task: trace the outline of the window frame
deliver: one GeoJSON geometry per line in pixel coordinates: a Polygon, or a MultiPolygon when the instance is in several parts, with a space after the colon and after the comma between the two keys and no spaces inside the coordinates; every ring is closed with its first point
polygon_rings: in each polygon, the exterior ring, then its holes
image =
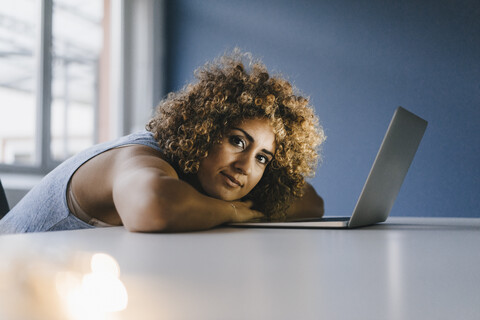
{"type": "MultiPolygon", "coordinates": [[[[35,55],[35,64],[36,68],[34,93],[35,97],[35,122],[34,153],[34,161],[30,164],[10,164],[0,163],[0,173],[9,173],[45,175],[59,165],[64,160],[58,160],[54,159],[51,149],[52,139],[52,106],[53,64],[53,14],[54,0],[42,0],[37,3],[36,11],[37,13],[37,30],[34,47],[35,55]]],[[[93,135],[94,143],[98,143],[98,105],[94,104],[94,128],[93,135]]]]}
{"type": "MultiPolygon", "coordinates": [[[[107,91],[108,98],[105,106],[108,116],[102,115],[96,109],[95,114],[94,143],[105,141],[130,133],[144,127],[146,120],[150,118],[156,105],[165,94],[165,85],[166,81],[164,72],[166,62],[165,7],[166,0],[153,0],[131,1],[127,0],[111,1],[106,0],[108,4],[109,43],[108,72],[109,83],[107,91]],[[108,120],[107,134],[100,134],[98,125],[106,116],[108,120]],[[136,92],[140,90],[130,78],[140,79],[146,85],[143,92],[136,92]],[[149,61],[148,65],[137,67],[141,61],[149,61]],[[134,52],[130,51],[130,47],[135,47],[134,52]]],[[[37,53],[36,60],[37,69],[35,93],[36,105],[35,109],[36,115],[35,161],[31,164],[0,164],[0,174],[22,174],[43,176],[48,173],[62,162],[53,158],[50,148],[51,142],[52,63],[53,13],[53,0],[40,0],[38,4],[38,13],[39,29],[35,47],[37,53]]]]}
{"type": "Polygon", "coordinates": [[[58,165],[60,161],[53,160],[50,150],[51,132],[51,103],[52,95],[51,91],[52,83],[52,32],[53,10],[53,0],[43,0],[38,3],[40,9],[38,18],[39,24],[35,47],[37,53],[36,58],[36,63],[37,69],[35,85],[35,97],[36,101],[35,110],[36,115],[35,142],[35,159],[34,163],[30,165],[10,164],[0,164],[0,172],[15,173],[45,174],[50,171],[58,165]]]}

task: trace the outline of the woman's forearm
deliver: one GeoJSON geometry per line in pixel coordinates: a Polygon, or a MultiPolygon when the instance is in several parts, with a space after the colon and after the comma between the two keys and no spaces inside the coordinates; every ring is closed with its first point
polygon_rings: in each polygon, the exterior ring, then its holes
{"type": "Polygon", "coordinates": [[[181,180],[169,177],[160,177],[154,174],[142,172],[129,179],[128,177],[123,181],[118,182],[114,195],[115,204],[125,226],[128,230],[138,232],[175,232],[205,230],[229,222],[238,222],[260,217],[260,213],[250,209],[248,205],[238,202],[229,202],[209,197],[200,193],[189,184],[181,180]]]}
{"type": "Polygon", "coordinates": [[[306,218],[311,218],[322,217],[324,214],[324,203],[323,199],[319,196],[313,187],[307,182],[304,188],[304,193],[303,197],[296,199],[287,211],[287,219],[306,218]]]}
{"type": "Polygon", "coordinates": [[[163,218],[165,225],[163,229],[158,231],[168,232],[191,231],[208,229],[232,221],[235,217],[235,209],[228,202],[212,198],[204,195],[200,193],[190,185],[181,180],[169,179],[163,179],[162,186],[158,189],[158,193],[155,195],[156,199],[152,199],[154,209],[144,213],[148,216],[153,215],[159,215],[163,218]]]}

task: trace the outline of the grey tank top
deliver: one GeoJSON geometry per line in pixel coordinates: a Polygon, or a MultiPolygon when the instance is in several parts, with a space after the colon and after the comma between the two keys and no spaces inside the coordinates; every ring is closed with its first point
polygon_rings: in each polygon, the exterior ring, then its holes
{"type": "Polygon", "coordinates": [[[93,228],[95,227],[77,218],[68,208],[66,196],[68,182],[76,170],[83,164],[90,159],[104,152],[114,148],[130,144],[138,144],[148,146],[156,150],[161,151],[159,146],[152,133],[144,131],[122,137],[116,140],[96,145],[89,148],[70,158],[58,166],[42,179],[40,183],[30,190],[18,204],[0,220],[0,234],[11,233],[39,232],[46,231],[93,228]]]}

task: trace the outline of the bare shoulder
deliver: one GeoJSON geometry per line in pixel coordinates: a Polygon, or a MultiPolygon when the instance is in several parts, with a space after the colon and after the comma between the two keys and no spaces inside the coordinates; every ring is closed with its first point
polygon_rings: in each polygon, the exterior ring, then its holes
{"type": "Polygon", "coordinates": [[[127,145],[120,147],[111,149],[96,156],[84,163],[72,176],[71,185],[77,201],[82,209],[92,216],[105,222],[117,225],[122,224],[113,197],[113,192],[116,186],[120,186],[121,196],[131,195],[133,190],[143,190],[143,188],[148,188],[163,177],[178,179],[178,175],[172,166],[168,162],[163,159],[163,155],[156,150],[144,145],[127,145]]]}
{"type": "Polygon", "coordinates": [[[126,178],[133,179],[145,173],[152,177],[169,177],[179,179],[175,170],[168,162],[163,159],[163,155],[156,150],[144,145],[128,145],[122,147],[111,149],[96,156],[85,163],[75,172],[72,178],[72,188],[80,204],[84,209],[88,209],[102,203],[112,203],[112,189],[115,181],[126,178]]]}
{"type": "Polygon", "coordinates": [[[168,163],[161,152],[147,146],[141,145],[128,145],[126,146],[114,149],[117,154],[115,156],[115,165],[114,174],[122,174],[120,172],[142,170],[157,171],[158,174],[173,177],[178,179],[178,175],[173,166],[168,163]]]}

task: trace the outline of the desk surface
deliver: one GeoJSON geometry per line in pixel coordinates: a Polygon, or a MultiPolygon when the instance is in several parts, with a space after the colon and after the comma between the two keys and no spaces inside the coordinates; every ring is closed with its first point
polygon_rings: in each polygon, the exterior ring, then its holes
{"type": "Polygon", "coordinates": [[[115,257],[121,267],[121,278],[129,294],[128,308],[116,315],[121,319],[423,319],[480,319],[480,219],[390,218],[385,223],[365,228],[348,230],[305,230],[220,228],[204,232],[176,234],[143,234],[129,233],[121,227],[100,229],[0,236],[0,252],[13,248],[35,247],[44,250],[62,252],[105,252],[115,257]]]}

